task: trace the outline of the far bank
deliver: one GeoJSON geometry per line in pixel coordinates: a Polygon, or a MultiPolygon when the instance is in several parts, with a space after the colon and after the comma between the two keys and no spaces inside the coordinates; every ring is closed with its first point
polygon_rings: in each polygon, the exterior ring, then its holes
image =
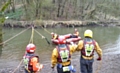
{"type": "Polygon", "coordinates": [[[120,22],[118,21],[89,21],[91,20],[87,21],[89,20],[83,21],[74,20],[66,21],[60,21],[46,20],[42,20],[28,21],[20,21],[6,20],[3,26],[3,27],[18,28],[25,28],[30,26],[33,25],[37,28],[41,27],[48,28],[63,27],[77,27],[92,26],[104,26],[102,27],[111,26],[120,26],[120,22]]]}

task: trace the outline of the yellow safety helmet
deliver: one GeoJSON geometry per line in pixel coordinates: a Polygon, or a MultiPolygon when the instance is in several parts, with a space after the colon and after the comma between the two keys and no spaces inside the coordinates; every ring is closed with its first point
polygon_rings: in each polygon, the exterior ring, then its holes
{"type": "Polygon", "coordinates": [[[93,34],[92,30],[89,29],[84,32],[84,37],[88,37],[93,38],[93,34]]]}

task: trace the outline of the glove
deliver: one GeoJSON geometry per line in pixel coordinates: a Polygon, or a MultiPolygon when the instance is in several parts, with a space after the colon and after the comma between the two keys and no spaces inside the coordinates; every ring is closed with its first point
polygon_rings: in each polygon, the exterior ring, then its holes
{"type": "Polygon", "coordinates": [[[98,57],[97,60],[100,61],[101,59],[101,57],[98,57]]]}

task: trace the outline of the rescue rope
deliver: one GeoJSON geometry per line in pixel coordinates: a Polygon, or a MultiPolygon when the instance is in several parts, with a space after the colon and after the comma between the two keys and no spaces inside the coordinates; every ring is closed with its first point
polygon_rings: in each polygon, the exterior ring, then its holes
{"type": "Polygon", "coordinates": [[[32,25],[32,30],[31,37],[29,43],[33,43],[33,39],[34,31],[34,27],[32,25]]]}
{"type": "MultiPolygon", "coordinates": [[[[34,31],[34,27],[32,25],[32,30],[31,37],[29,41],[29,43],[33,43],[33,39],[34,31]]],[[[17,70],[21,65],[23,61],[23,59],[22,59],[19,64],[14,70],[12,73],[15,73],[17,70]]],[[[29,28],[30,28],[30,27],[29,26],[29,28]]]]}
{"type": "Polygon", "coordinates": [[[40,35],[40,36],[46,40],[49,45],[50,45],[50,43],[46,37],[41,34],[41,33],[36,30],[34,31],[40,35]]]}
{"type": "Polygon", "coordinates": [[[100,60],[99,65],[95,73],[98,73],[101,68],[102,64],[102,60],[101,62],[100,60]]]}
{"type": "Polygon", "coordinates": [[[19,64],[14,70],[12,73],[15,73],[22,63],[23,61],[23,59],[22,59],[19,64]]]}
{"type": "Polygon", "coordinates": [[[41,26],[47,33],[51,34],[51,32],[50,32],[46,29],[41,26]]]}
{"type": "Polygon", "coordinates": [[[34,31],[39,34],[42,38],[45,38],[43,35],[36,30],[34,31]]]}
{"type": "Polygon", "coordinates": [[[50,34],[52,33],[50,32],[46,29],[42,27],[44,30],[50,34]]]}
{"type": "Polygon", "coordinates": [[[8,42],[9,41],[21,34],[30,28],[31,27],[28,28],[24,30],[12,37],[5,41],[1,43],[0,44],[1,45],[8,42]]]}

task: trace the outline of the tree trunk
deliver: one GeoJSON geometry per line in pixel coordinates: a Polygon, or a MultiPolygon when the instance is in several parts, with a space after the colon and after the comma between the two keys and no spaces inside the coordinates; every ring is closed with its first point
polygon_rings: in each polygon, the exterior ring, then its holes
{"type": "Polygon", "coordinates": [[[38,17],[39,9],[39,0],[37,0],[36,5],[36,12],[35,17],[37,18],[38,17]]]}
{"type": "MultiPolygon", "coordinates": [[[[0,26],[0,43],[4,42],[1,40],[3,40],[2,37],[2,26],[0,26]]],[[[2,53],[2,51],[3,43],[2,45],[1,43],[0,48],[0,57],[2,53]]]]}
{"type": "Polygon", "coordinates": [[[22,2],[24,6],[25,12],[25,17],[27,21],[29,18],[28,10],[27,7],[29,2],[26,0],[22,0],[22,2]]]}
{"type": "Polygon", "coordinates": [[[55,4],[57,2],[54,0],[52,0],[52,3],[55,4]]]}
{"type": "Polygon", "coordinates": [[[10,6],[11,6],[13,12],[15,12],[15,0],[11,0],[10,6]]]}
{"type": "Polygon", "coordinates": [[[81,11],[80,19],[83,20],[84,18],[84,0],[80,0],[80,13],[81,11]]]}
{"type": "Polygon", "coordinates": [[[36,10],[35,14],[36,12],[35,16],[37,19],[41,18],[42,14],[41,16],[42,10],[42,2],[43,4],[42,0],[37,0],[36,5],[36,9],[34,10],[36,10]]]}
{"type": "Polygon", "coordinates": [[[61,13],[61,17],[64,13],[64,11],[67,0],[65,0],[63,4],[62,3],[61,13]]]}
{"type": "Polygon", "coordinates": [[[61,8],[62,0],[58,0],[58,6],[57,17],[60,17],[61,8]]]}

